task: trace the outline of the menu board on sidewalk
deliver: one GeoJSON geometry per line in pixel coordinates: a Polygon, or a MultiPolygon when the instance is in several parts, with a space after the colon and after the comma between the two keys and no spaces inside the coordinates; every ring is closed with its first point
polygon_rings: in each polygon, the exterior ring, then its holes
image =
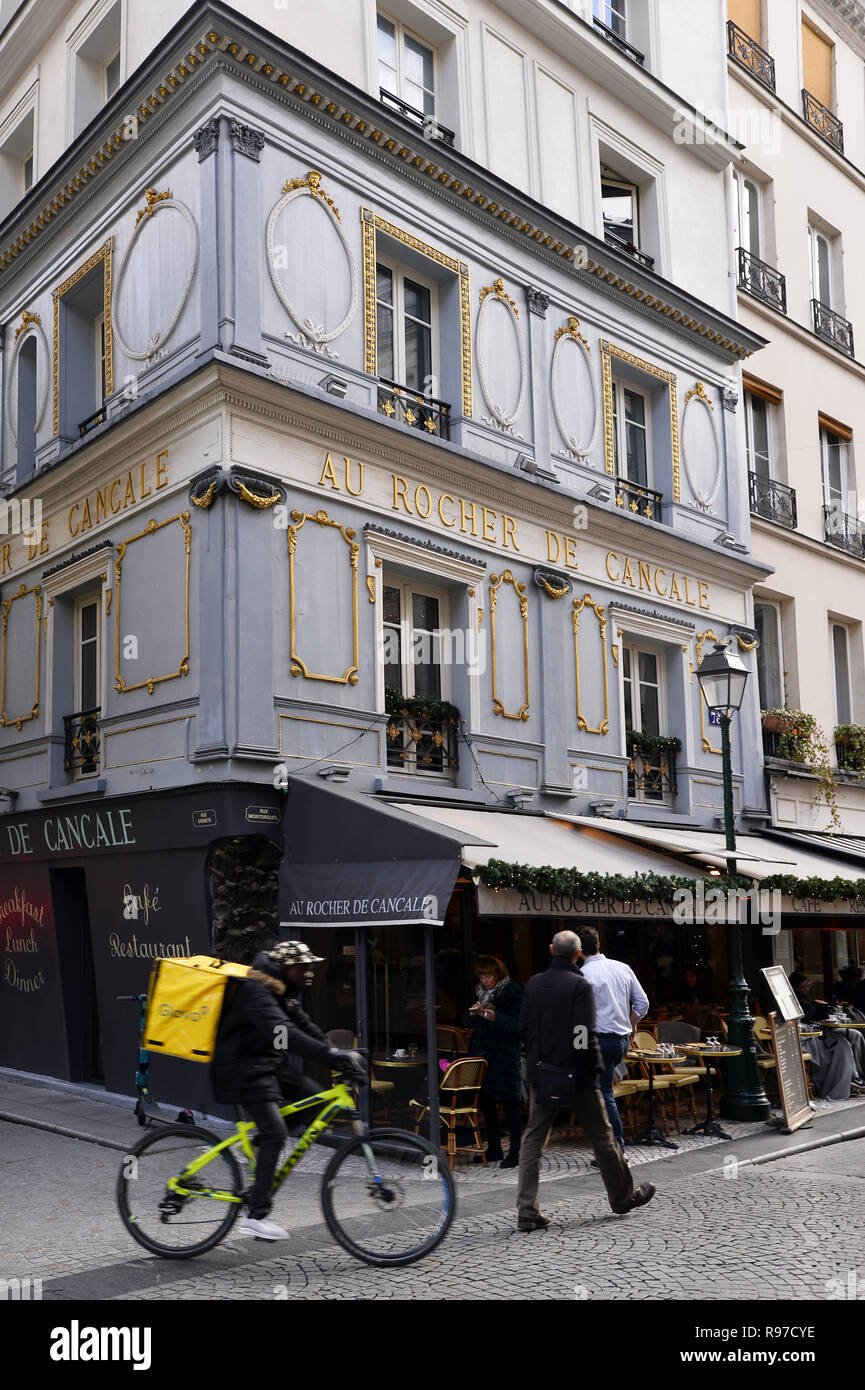
{"type": "Polygon", "coordinates": [[[814,1117],[810,1108],[799,1029],[797,1020],[781,1021],[774,1010],[769,1016],[777,1065],[777,1075],[785,1121],[785,1132],[790,1133],[814,1117]]]}

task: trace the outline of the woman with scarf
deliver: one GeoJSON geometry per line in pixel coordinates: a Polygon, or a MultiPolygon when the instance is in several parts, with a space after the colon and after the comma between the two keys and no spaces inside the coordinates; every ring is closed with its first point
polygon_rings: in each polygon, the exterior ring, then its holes
{"type": "Polygon", "coordinates": [[[523,987],[511,979],[503,962],[498,957],[484,956],[476,960],[475,969],[477,999],[468,1012],[474,1027],[469,1047],[469,1054],[487,1059],[487,1071],[481,1094],[481,1107],[487,1129],[488,1145],[486,1154],[488,1162],[502,1160],[501,1167],[513,1168],[518,1166],[521,1137],[521,1054],[517,1027],[522,1005],[523,987]],[[503,1159],[498,1112],[499,1101],[503,1104],[509,1133],[510,1145],[507,1157],[503,1159]]]}

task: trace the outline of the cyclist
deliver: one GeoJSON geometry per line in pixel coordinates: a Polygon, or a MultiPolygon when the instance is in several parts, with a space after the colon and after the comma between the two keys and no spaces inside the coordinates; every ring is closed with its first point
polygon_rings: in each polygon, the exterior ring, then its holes
{"type": "Polygon", "coordinates": [[[312,967],[320,961],[303,942],[282,942],[257,955],[248,976],[243,979],[224,1008],[211,1067],[211,1080],[216,1100],[242,1106],[257,1128],[258,1151],[254,1184],[245,1197],[247,1212],[240,1225],[241,1232],[267,1240],[287,1239],[287,1231],[267,1219],[272,1205],[270,1189],[288,1129],[278,1107],[322,1090],[289,1061],[289,1054],[328,1066],[365,1082],[367,1070],[359,1053],[332,1048],[325,1035],[299,1005],[298,992],[313,979],[312,967]]]}

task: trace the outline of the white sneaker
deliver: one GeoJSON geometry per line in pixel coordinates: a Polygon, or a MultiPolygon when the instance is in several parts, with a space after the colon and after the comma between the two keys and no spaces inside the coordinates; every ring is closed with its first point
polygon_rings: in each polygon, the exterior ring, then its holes
{"type": "Polygon", "coordinates": [[[247,1215],[242,1218],[240,1225],[240,1233],[271,1241],[279,1240],[288,1238],[288,1232],[275,1223],[265,1218],[256,1219],[247,1215]]]}

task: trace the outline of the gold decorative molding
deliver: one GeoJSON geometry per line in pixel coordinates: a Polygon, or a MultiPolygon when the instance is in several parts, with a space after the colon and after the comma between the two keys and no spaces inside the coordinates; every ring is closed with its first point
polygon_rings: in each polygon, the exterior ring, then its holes
{"type": "Polygon", "coordinates": [[[2,624],[2,652],[0,652],[0,726],[7,727],[14,724],[20,733],[23,724],[38,717],[40,698],[41,674],[41,630],[43,603],[41,586],[28,587],[22,580],[19,590],[0,605],[0,624],[2,624]],[[36,649],[35,698],[29,714],[23,715],[8,715],[6,708],[7,636],[7,629],[10,611],[13,603],[30,594],[34,594],[36,613],[36,649]]]}
{"type": "Polygon", "coordinates": [[[609,690],[606,651],[606,624],[605,607],[597,604],[587,592],[581,600],[574,599],[572,617],[574,645],[576,687],[577,724],[580,731],[595,734],[606,735],[609,731],[609,690]],[[603,672],[604,700],[604,714],[597,727],[591,727],[581,708],[579,636],[580,616],[585,608],[590,609],[594,614],[599,626],[603,672]]]}
{"type": "Polygon", "coordinates": [[[356,531],[351,527],[347,527],[329,517],[323,508],[315,513],[305,513],[294,509],[291,514],[293,524],[287,527],[287,541],[289,557],[290,606],[290,668],[292,676],[301,676],[306,679],[353,685],[358,684],[359,656],[358,569],[359,545],[355,539],[356,531]],[[307,521],[313,521],[322,527],[332,527],[337,530],[349,548],[349,556],[352,575],[352,601],[353,651],[352,664],[340,675],[332,675],[310,672],[296,650],[297,628],[295,602],[295,557],[299,533],[307,521]]]}
{"type": "Polygon", "coordinates": [[[322,174],[317,170],[311,169],[304,178],[288,179],[281,189],[283,195],[298,188],[307,187],[312,197],[319,197],[329,205],[337,219],[341,221],[339,210],[332,198],[326,194],[321,185],[322,174]]]}
{"type": "Polygon", "coordinates": [[[591,353],[591,347],[584,335],[579,331],[580,321],[576,316],[569,316],[565,324],[555,331],[554,342],[558,342],[561,337],[566,336],[575,341],[580,341],[584,346],[587,352],[591,353]]]}
{"type": "Polygon", "coordinates": [[[369,595],[369,602],[374,605],[376,601],[375,580],[375,575],[370,575],[366,577],[366,583],[369,595]]]}
{"type": "Polygon", "coordinates": [[[747,652],[754,650],[758,644],[758,639],[755,638],[752,642],[746,642],[737,632],[736,636],[737,644],[740,650],[747,652]]]}
{"type": "Polygon", "coordinates": [[[115,608],[115,689],[119,694],[147,687],[148,694],[153,694],[156,684],[189,675],[189,587],[191,542],[190,513],[186,510],[159,523],[151,517],[142,530],[119,544],[114,564],[116,601],[115,608]],[[121,641],[121,594],[122,562],[128,547],[143,538],[151,537],[158,531],[178,521],[183,529],[185,550],[184,607],[185,651],[177,669],[162,675],[148,677],[141,681],[130,684],[126,683],[120,673],[121,641]]]}
{"type": "Polygon", "coordinates": [[[170,189],[162,192],[157,192],[155,188],[150,187],[145,190],[145,208],[137,210],[136,227],[145,216],[153,216],[154,207],[157,203],[173,198],[170,189]]]}
{"type": "Polygon", "coordinates": [[[552,599],[559,599],[567,595],[570,591],[570,585],[566,583],[562,586],[553,586],[543,575],[537,574],[537,582],[552,599]]]}
{"type": "Polygon", "coordinates": [[[41,326],[41,319],[39,315],[34,313],[29,313],[26,309],[22,312],[21,323],[15,328],[14,341],[17,341],[20,334],[26,330],[28,326],[32,324],[41,326]]]}
{"type": "Polygon", "coordinates": [[[614,666],[617,670],[619,666],[619,647],[617,643],[613,643],[611,646],[611,652],[614,666]]]}
{"type": "Polygon", "coordinates": [[[684,404],[687,405],[690,400],[695,397],[704,402],[714,413],[714,404],[708,394],[702,381],[697,381],[694,387],[687,392],[684,399],[684,404]]]}
{"type": "Polygon", "coordinates": [[[519,311],[516,303],[512,297],[505,291],[503,278],[499,277],[491,284],[483,287],[479,293],[479,304],[482,304],[489,294],[495,294],[500,301],[505,302],[510,306],[513,311],[515,316],[519,319],[519,311]]]}
{"type": "Polygon", "coordinates": [[[52,391],[53,413],[53,435],[59,434],[59,374],[60,370],[59,333],[60,300],[102,260],[103,266],[104,364],[106,401],[113,394],[114,384],[112,310],[112,265],[114,237],[109,236],[106,242],[53,291],[52,391]]]}
{"type": "MultiPolygon", "coordinates": [[[[518,581],[508,568],[500,576],[490,575],[489,597],[491,657],[493,713],[506,718],[522,721],[528,721],[530,702],[528,621],[528,600],[525,583],[518,581]],[[496,613],[499,590],[506,584],[511,586],[519,601],[523,635],[524,699],[519,709],[513,713],[508,712],[498,694],[497,678],[496,613]]],[[[479,627],[481,616],[479,608],[479,627]]]]}
{"type": "Polygon", "coordinates": [[[257,495],[247,488],[240,478],[234,478],[238,491],[242,499],[252,506],[258,509],[267,509],[274,505],[279,500],[281,495],[279,491],[275,491],[269,496],[257,495]]]}
{"type": "MultiPolygon", "coordinates": [[[[711,743],[708,736],[705,721],[705,702],[698,682],[698,695],[700,714],[702,751],[720,756],[722,755],[722,749],[714,747],[711,743]]],[[[704,632],[695,634],[696,658],[696,665],[691,667],[691,679],[693,683],[694,670],[698,668],[702,661],[704,644],[709,640],[717,643],[721,639],[710,629],[704,632]]]]}
{"type": "Polygon", "coordinates": [[[615,477],[615,444],[614,439],[612,358],[620,360],[668,384],[671,439],[673,500],[678,503],[681,499],[681,454],[676,373],[664,369],[602,339],[601,343],[605,462],[606,473],[615,477]]]}
{"type": "Polygon", "coordinates": [[[472,413],[472,357],[471,334],[470,281],[468,265],[428,244],[365,207],[361,207],[360,213],[362,224],[362,266],[364,317],[364,369],[367,374],[377,377],[376,247],[376,233],[379,231],[443,266],[458,277],[460,299],[462,407],[463,416],[470,417],[472,413]]]}
{"type": "Polygon", "coordinates": [[[219,481],[219,477],[215,477],[212,481],[203,496],[199,498],[193,493],[190,494],[191,500],[196,507],[203,509],[208,509],[212,503],[213,497],[219,481]]]}

